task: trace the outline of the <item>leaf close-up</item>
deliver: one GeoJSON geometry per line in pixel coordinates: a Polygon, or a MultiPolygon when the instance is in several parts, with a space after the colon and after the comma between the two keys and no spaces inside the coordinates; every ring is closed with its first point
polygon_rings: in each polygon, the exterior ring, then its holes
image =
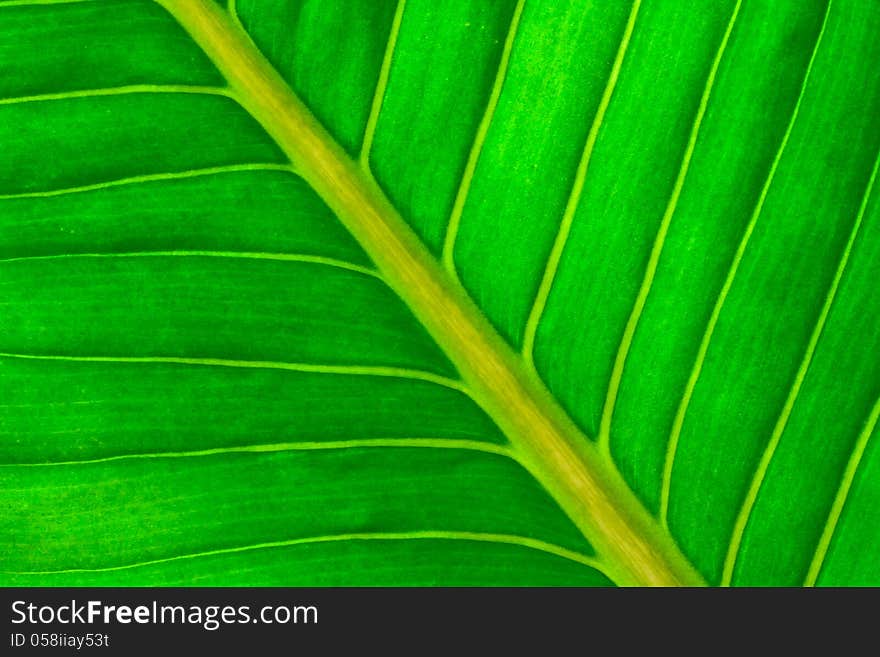
{"type": "Polygon", "coordinates": [[[880,586],[880,74],[880,8],[865,0],[732,0],[601,2],[574,0],[0,0],[0,586],[880,586]]]}

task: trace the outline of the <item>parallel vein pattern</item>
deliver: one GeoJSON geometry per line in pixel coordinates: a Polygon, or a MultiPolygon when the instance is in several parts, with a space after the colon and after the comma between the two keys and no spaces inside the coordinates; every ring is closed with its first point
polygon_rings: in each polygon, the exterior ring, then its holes
{"type": "Polygon", "coordinates": [[[815,44],[789,123],[763,185],[756,205],[738,247],[714,306],[700,344],[696,359],[679,406],[668,442],[667,456],[665,461],[661,499],[661,516],[665,522],[668,515],[669,494],[679,438],[692,395],[704,363],[718,319],[730,289],[737,275],[738,269],[749,243],[750,238],[761,213],[781,159],[798,116],[802,100],[810,78],[810,73],[821,43],[831,6],[829,2],[820,32],[815,44]]]}
{"type": "Polygon", "coordinates": [[[833,304],[842,278],[848,264],[854,243],[859,233],[867,205],[873,189],[880,163],[879,154],[847,242],[811,337],[784,406],[752,480],[746,497],[739,512],[729,546],[722,575],[722,585],[730,585],[744,531],[755,504],[757,496],[796,402],[833,304]]]}
{"type": "Polygon", "coordinates": [[[880,302],[872,287],[880,272],[880,204],[875,189],[880,147],[877,12],[857,0],[799,2],[594,3],[566,0],[432,3],[427,0],[239,0],[225,4],[209,0],[14,0],[0,3],[0,508],[0,584],[341,585],[875,584],[880,466],[874,436],[880,411],[880,302]]]}
{"type": "Polygon", "coordinates": [[[676,210],[678,201],[685,182],[695,147],[713,88],[717,72],[741,8],[741,0],[739,0],[734,9],[709,73],[700,102],[679,171],[676,177],[671,196],[664,212],[657,235],[653,244],[643,280],[625,328],[615,359],[601,418],[598,441],[602,450],[609,452],[611,422],[624,366],[632,340],[653,281],[669,227],[676,210]]]}

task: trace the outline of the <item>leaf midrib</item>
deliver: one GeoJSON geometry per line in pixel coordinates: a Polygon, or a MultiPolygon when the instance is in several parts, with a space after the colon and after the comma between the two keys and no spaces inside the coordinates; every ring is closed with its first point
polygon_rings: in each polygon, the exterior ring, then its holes
{"type": "Polygon", "coordinates": [[[541,483],[593,545],[615,582],[626,585],[701,585],[705,583],[670,536],[642,506],[609,459],[590,442],[556,402],[541,380],[501,338],[458,282],[430,254],[363,166],[353,161],[320,124],[243,31],[211,0],[158,0],[189,33],[227,79],[233,96],[262,126],[296,166],[298,172],[323,199],[371,257],[387,283],[408,306],[456,366],[474,398],[493,419],[509,439],[518,459],[541,483]]]}

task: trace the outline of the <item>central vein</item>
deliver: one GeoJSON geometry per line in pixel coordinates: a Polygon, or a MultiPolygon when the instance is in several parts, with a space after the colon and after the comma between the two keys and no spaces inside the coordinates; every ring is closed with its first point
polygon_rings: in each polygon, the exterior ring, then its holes
{"type": "Polygon", "coordinates": [[[403,299],[459,370],[472,395],[506,434],[518,456],[594,546],[617,583],[625,585],[703,585],[703,581],[664,529],[646,512],[609,461],[593,445],[562,410],[540,380],[524,366],[524,361],[510,349],[462,288],[430,254],[372,179],[336,143],[248,38],[212,0],[158,0],[194,38],[226,78],[235,97],[267,131],[372,258],[390,287],[403,299]]]}

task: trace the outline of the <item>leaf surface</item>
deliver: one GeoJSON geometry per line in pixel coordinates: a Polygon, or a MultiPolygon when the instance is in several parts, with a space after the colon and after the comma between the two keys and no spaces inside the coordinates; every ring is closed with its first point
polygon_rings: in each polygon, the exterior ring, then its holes
{"type": "Polygon", "coordinates": [[[612,584],[855,585],[878,584],[880,465],[875,436],[880,408],[880,213],[878,203],[880,13],[858,1],[593,3],[528,0],[493,2],[239,0],[227,7],[207,0],[86,0],[59,2],[0,2],[0,409],[1,581],[8,585],[603,585],[612,584]]]}

